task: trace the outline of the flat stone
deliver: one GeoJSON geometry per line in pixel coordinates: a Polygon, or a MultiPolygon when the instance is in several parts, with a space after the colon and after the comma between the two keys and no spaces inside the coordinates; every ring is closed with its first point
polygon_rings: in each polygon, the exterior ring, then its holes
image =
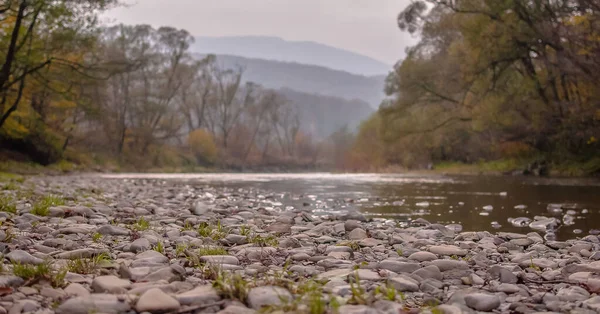
{"type": "Polygon", "coordinates": [[[374,238],[367,238],[360,241],[359,242],[359,246],[364,247],[372,247],[380,245],[383,243],[382,241],[374,238]]]}
{"type": "Polygon", "coordinates": [[[130,251],[136,253],[146,251],[150,249],[151,245],[148,239],[144,238],[139,238],[132,242],[130,246],[130,251]]]}
{"type": "Polygon", "coordinates": [[[64,287],[64,291],[67,295],[71,296],[82,297],[88,297],[90,296],[90,292],[82,285],[78,283],[70,283],[65,289],[64,287]]]}
{"type": "Polygon", "coordinates": [[[157,288],[147,290],[144,294],[141,295],[136,304],[135,309],[139,312],[161,313],[173,311],[178,310],[181,306],[178,300],[170,296],[161,290],[157,288]]]}
{"type": "Polygon", "coordinates": [[[107,276],[101,276],[94,278],[91,286],[93,291],[97,293],[125,294],[127,291],[127,289],[131,287],[131,282],[128,280],[124,280],[112,275],[107,276]]]}
{"type": "Polygon", "coordinates": [[[249,306],[254,309],[258,310],[265,306],[273,306],[282,305],[285,300],[290,303],[293,299],[291,294],[288,290],[281,287],[273,286],[263,286],[259,287],[253,288],[249,291],[247,299],[249,306]]]}
{"type": "Polygon", "coordinates": [[[436,280],[441,280],[443,279],[443,275],[438,267],[434,265],[430,265],[422,268],[412,273],[424,279],[429,278],[438,279],[436,280]]]}
{"type": "Polygon", "coordinates": [[[357,275],[359,279],[359,280],[376,281],[380,280],[382,279],[380,275],[378,273],[368,269],[358,269],[351,274],[349,275],[349,279],[355,279],[357,275]]]}
{"type": "Polygon", "coordinates": [[[111,225],[104,225],[100,227],[99,227],[97,231],[99,234],[106,235],[121,236],[125,236],[130,234],[130,231],[127,229],[122,227],[111,225]]]}
{"type": "Polygon", "coordinates": [[[104,253],[108,253],[108,250],[104,249],[83,248],[85,249],[78,249],[60,253],[54,256],[57,258],[60,259],[71,259],[90,258],[104,253]]]}
{"type": "Polygon", "coordinates": [[[532,264],[542,269],[554,269],[558,268],[558,263],[552,261],[548,259],[540,258],[533,258],[535,259],[525,260],[519,263],[520,266],[526,268],[531,266],[532,264]]]}
{"type": "Polygon", "coordinates": [[[381,269],[385,269],[396,273],[411,273],[422,267],[419,264],[415,263],[411,263],[403,262],[392,260],[384,260],[379,263],[378,267],[381,269]]]}
{"type": "Polygon", "coordinates": [[[521,290],[518,286],[514,284],[502,283],[496,287],[496,291],[505,293],[510,294],[519,292],[521,290]]]}
{"type": "Polygon", "coordinates": [[[21,264],[29,264],[38,265],[43,263],[44,261],[42,259],[35,257],[28,253],[22,250],[14,250],[6,255],[6,259],[7,257],[11,262],[21,264]]]}
{"type": "Polygon", "coordinates": [[[502,283],[507,283],[516,284],[518,281],[518,277],[512,273],[512,272],[505,268],[500,266],[492,266],[488,271],[492,278],[497,279],[502,283]]]}
{"type": "Polygon", "coordinates": [[[583,300],[583,305],[588,308],[594,310],[598,312],[600,312],[600,296],[596,296],[584,301],[583,300]]]}
{"type": "Polygon", "coordinates": [[[215,255],[211,256],[204,256],[200,257],[200,261],[213,264],[222,264],[239,265],[239,261],[235,256],[223,255],[215,255]]]}
{"type": "Polygon", "coordinates": [[[461,256],[466,256],[468,252],[467,250],[464,250],[456,246],[446,245],[443,245],[439,246],[433,246],[429,247],[429,251],[432,253],[440,255],[449,256],[454,256],[452,255],[461,256]]]}
{"type": "Polygon", "coordinates": [[[590,298],[590,293],[586,290],[580,287],[576,286],[573,286],[565,288],[559,290],[556,295],[558,299],[564,302],[574,302],[588,300],[586,299],[590,298]]]}
{"type": "Polygon", "coordinates": [[[431,262],[431,264],[436,266],[443,272],[450,270],[461,269],[468,269],[469,267],[467,263],[463,261],[453,260],[435,260],[431,262]]]}
{"type": "Polygon", "coordinates": [[[422,252],[416,252],[412,254],[408,257],[411,260],[415,260],[421,262],[428,261],[432,261],[438,259],[437,255],[430,252],[426,252],[420,251],[422,252]]]}
{"type": "Polygon", "coordinates": [[[349,232],[348,237],[351,240],[362,240],[368,238],[366,231],[360,228],[356,228],[349,232]]]}
{"type": "Polygon", "coordinates": [[[189,291],[176,295],[175,297],[181,305],[195,305],[208,304],[216,302],[221,299],[216,290],[212,286],[208,285],[199,286],[189,291]]]}
{"type": "Polygon", "coordinates": [[[84,297],[77,297],[69,299],[62,304],[56,309],[56,313],[61,314],[87,314],[99,311],[109,314],[116,314],[128,312],[131,308],[126,298],[120,299],[116,295],[104,294],[94,294],[84,297]]]}
{"type": "Polygon", "coordinates": [[[274,223],[265,228],[266,231],[273,232],[278,234],[291,233],[291,229],[292,225],[291,224],[281,223],[274,223]]]}
{"type": "Polygon", "coordinates": [[[376,309],[368,306],[362,305],[344,305],[339,308],[339,313],[348,314],[382,314],[376,309]]]}
{"type": "Polygon", "coordinates": [[[351,269],[335,269],[319,274],[316,279],[323,280],[330,280],[336,278],[340,278],[344,279],[353,272],[352,271],[351,269]]]}
{"type": "Polygon", "coordinates": [[[256,311],[243,306],[237,305],[230,305],[221,311],[217,312],[217,314],[254,314],[257,312],[256,311]]]}
{"type": "Polygon", "coordinates": [[[397,291],[404,292],[415,292],[419,291],[419,283],[415,280],[411,278],[406,276],[401,275],[399,276],[393,277],[388,279],[388,284],[395,288],[397,291]]]}
{"type": "Polygon", "coordinates": [[[467,306],[473,309],[480,311],[489,312],[499,307],[501,303],[499,296],[483,293],[473,293],[465,296],[464,300],[467,306]]]}

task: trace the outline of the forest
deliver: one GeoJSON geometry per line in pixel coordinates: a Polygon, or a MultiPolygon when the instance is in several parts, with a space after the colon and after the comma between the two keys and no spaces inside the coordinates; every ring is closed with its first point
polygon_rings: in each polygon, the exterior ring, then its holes
{"type": "Polygon", "coordinates": [[[558,173],[586,175],[600,172],[600,20],[600,0],[423,0],[413,2],[398,15],[398,27],[419,37],[420,42],[407,50],[407,57],[396,65],[386,81],[385,91],[388,97],[376,114],[362,124],[353,147],[345,160],[346,167],[356,170],[366,170],[395,165],[407,168],[421,168],[433,165],[464,164],[487,164],[489,169],[512,170],[527,162],[546,163],[558,173]]]}
{"type": "Polygon", "coordinates": [[[327,137],[317,138],[300,128],[302,115],[283,93],[244,80],[244,68],[222,68],[213,54],[197,58],[190,50],[194,38],[187,31],[170,27],[153,28],[147,25],[102,25],[97,17],[104,11],[118,4],[117,0],[3,0],[0,9],[0,157],[45,165],[65,163],[112,170],[182,169],[187,171],[216,168],[237,170],[271,167],[278,169],[334,169],[344,171],[381,171],[451,167],[455,165],[486,165],[491,169],[505,171],[519,169],[533,162],[544,163],[564,174],[582,175],[600,172],[600,0],[413,0],[398,16],[398,30],[411,33],[420,39],[390,71],[383,88],[387,97],[376,112],[355,131],[342,127],[327,137]]]}
{"type": "Polygon", "coordinates": [[[7,159],[25,160],[43,165],[69,163],[119,170],[177,169],[190,171],[198,167],[236,169],[264,167],[316,168],[331,162],[339,149],[334,142],[325,138],[318,141],[300,129],[298,110],[280,93],[243,80],[244,68],[221,68],[213,54],[196,59],[189,50],[194,38],[186,31],[169,27],[154,28],[147,25],[118,25],[107,27],[98,22],[99,13],[115,5],[117,1],[61,1],[36,0],[32,1],[8,1],[0,8],[2,33],[0,44],[3,63],[0,73],[1,101],[0,135],[2,156],[7,159]]]}

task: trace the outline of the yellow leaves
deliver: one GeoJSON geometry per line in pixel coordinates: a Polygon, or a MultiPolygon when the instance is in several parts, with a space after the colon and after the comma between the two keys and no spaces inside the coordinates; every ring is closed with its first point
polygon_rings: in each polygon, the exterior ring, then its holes
{"type": "Polygon", "coordinates": [[[213,138],[211,134],[206,131],[201,129],[198,129],[191,132],[188,137],[188,144],[196,157],[200,161],[209,163],[213,163],[216,161],[218,154],[218,150],[213,138]]]}
{"type": "Polygon", "coordinates": [[[588,145],[590,145],[594,144],[598,142],[598,139],[596,137],[592,136],[591,136],[589,140],[587,142],[588,145]]]}

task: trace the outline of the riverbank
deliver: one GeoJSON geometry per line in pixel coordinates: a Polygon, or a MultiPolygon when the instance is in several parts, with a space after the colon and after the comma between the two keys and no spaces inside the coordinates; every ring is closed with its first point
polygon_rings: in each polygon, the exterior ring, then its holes
{"type": "Polygon", "coordinates": [[[211,188],[187,182],[142,179],[126,180],[59,176],[8,178],[1,192],[1,250],[5,257],[0,278],[0,312],[92,313],[252,313],[256,311],[286,313],[454,313],[496,312],[505,313],[561,312],[596,313],[600,308],[600,251],[600,240],[595,234],[563,242],[546,241],[537,233],[520,234],[459,231],[459,225],[445,226],[418,219],[409,224],[381,219],[369,219],[356,211],[335,216],[314,216],[311,211],[317,204],[307,200],[302,208],[286,208],[279,195],[249,187],[242,189],[211,188]]]}

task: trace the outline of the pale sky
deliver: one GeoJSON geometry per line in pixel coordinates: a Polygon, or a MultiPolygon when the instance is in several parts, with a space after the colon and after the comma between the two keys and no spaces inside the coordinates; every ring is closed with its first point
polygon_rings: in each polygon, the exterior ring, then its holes
{"type": "Polygon", "coordinates": [[[124,0],[129,6],[115,9],[104,15],[103,20],[108,23],[149,24],[156,27],[163,26],[172,26],[185,29],[195,36],[238,36],[249,35],[274,36],[293,41],[313,41],[363,54],[392,65],[403,57],[405,47],[415,44],[416,39],[398,29],[395,18],[410,0],[124,0]]]}

